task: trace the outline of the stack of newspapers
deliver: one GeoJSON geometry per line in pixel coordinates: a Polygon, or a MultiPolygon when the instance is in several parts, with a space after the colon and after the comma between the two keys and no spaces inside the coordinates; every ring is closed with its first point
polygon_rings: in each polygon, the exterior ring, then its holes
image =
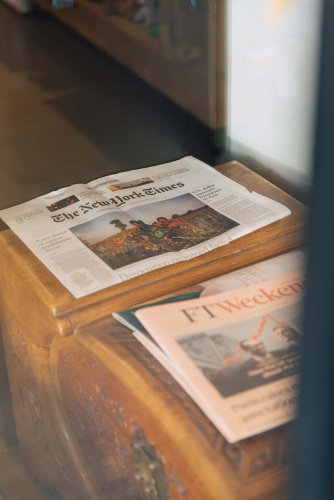
{"type": "Polygon", "coordinates": [[[169,372],[198,405],[228,441],[235,442],[287,423],[294,418],[297,409],[301,335],[300,330],[300,310],[304,287],[303,252],[294,251],[222,276],[201,284],[195,291],[171,297],[164,300],[115,313],[114,317],[133,331],[134,335],[169,372]]]}

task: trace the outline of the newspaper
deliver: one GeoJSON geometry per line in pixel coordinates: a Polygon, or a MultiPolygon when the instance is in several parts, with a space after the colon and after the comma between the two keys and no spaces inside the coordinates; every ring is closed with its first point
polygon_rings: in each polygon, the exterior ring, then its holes
{"type": "Polygon", "coordinates": [[[159,346],[136,316],[136,312],[143,308],[159,305],[172,302],[178,302],[216,294],[223,291],[231,290],[250,285],[278,277],[293,272],[303,272],[305,262],[305,255],[303,251],[299,250],[295,250],[286,253],[228,273],[201,283],[194,288],[194,290],[168,297],[159,301],[144,304],[128,309],[113,313],[114,318],[132,331],[134,336],[158,361],[174,378],[185,391],[196,401],[196,396],[193,392],[191,387],[182,374],[182,370],[167,355],[159,346]]]}
{"type": "Polygon", "coordinates": [[[251,193],[245,188],[193,157],[186,157],[170,163],[111,175],[83,184],[76,184],[50,193],[17,206],[0,211],[0,217],[74,296],[78,298],[153,270],[198,256],[290,214],[290,210],[281,204],[256,193],[251,193]]]}
{"type": "Polygon", "coordinates": [[[230,442],[235,442],[286,423],[295,417],[297,409],[298,393],[298,371],[300,360],[300,305],[304,288],[304,273],[298,270],[273,279],[223,293],[139,309],[134,314],[156,342],[161,352],[159,361],[176,376],[177,380],[230,442]]]}
{"type": "Polygon", "coordinates": [[[213,295],[218,293],[235,289],[269,280],[293,272],[303,272],[305,265],[305,254],[303,250],[294,250],[285,253],[236,270],[203,282],[199,285],[202,287],[201,296],[213,295]]]}

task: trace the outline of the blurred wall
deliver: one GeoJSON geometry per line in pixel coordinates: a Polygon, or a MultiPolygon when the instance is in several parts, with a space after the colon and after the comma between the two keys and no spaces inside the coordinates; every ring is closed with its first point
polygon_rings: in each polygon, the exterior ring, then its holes
{"type": "Polygon", "coordinates": [[[300,190],[307,190],[310,180],[310,170],[315,97],[317,77],[319,30],[322,5],[322,0],[227,0],[227,17],[225,24],[227,31],[228,89],[227,134],[233,157],[246,161],[249,166],[256,167],[274,181],[283,180],[300,190]]]}

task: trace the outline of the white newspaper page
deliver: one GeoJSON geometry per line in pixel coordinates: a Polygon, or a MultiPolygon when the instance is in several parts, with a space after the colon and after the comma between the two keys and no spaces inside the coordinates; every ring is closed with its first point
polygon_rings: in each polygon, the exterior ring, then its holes
{"type": "Polygon", "coordinates": [[[201,292],[201,296],[206,296],[243,287],[282,276],[289,273],[298,271],[303,272],[305,263],[305,253],[301,250],[295,250],[239,269],[231,272],[224,275],[218,276],[207,281],[200,283],[205,289],[201,292]]]}
{"type": "Polygon", "coordinates": [[[44,264],[74,296],[78,298],[153,270],[200,255],[290,214],[289,209],[276,202],[246,189],[195,158],[186,157],[170,163],[107,176],[85,184],[76,184],[50,193],[17,206],[0,211],[0,217],[24,242],[44,264]]]}
{"type": "Polygon", "coordinates": [[[265,282],[211,296],[176,303],[172,303],[138,310],[135,314],[174,365],[185,382],[184,387],[190,386],[192,397],[220,431],[232,443],[283,424],[294,418],[297,410],[298,386],[298,371],[300,360],[300,305],[304,288],[304,276],[302,272],[294,272],[265,282]]]}

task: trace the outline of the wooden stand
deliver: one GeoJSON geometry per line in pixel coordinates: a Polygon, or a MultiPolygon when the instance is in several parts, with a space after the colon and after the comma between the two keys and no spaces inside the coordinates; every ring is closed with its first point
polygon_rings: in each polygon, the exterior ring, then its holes
{"type": "Polygon", "coordinates": [[[216,499],[264,499],[273,494],[276,500],[285,483],[283,467],[286,430],[278,430],[233,446],[227,444],[199,410],[157,362],[121,327],[109,320],[112,312],[173,292],[218,275],[300,246],[303,241],[304,208],[299,202],[235,161],[220,167],[220,171],[247,187],[283,203],[291,209],[292,215],[269,226],[195,259],[152,272],[81,299],[74,298],[10,230],[0,233],[0,291],[3,334],[19,446],[30,474],[50,491],[55,491],[64,499],[163,499],[167,498],[216,499]]]}

